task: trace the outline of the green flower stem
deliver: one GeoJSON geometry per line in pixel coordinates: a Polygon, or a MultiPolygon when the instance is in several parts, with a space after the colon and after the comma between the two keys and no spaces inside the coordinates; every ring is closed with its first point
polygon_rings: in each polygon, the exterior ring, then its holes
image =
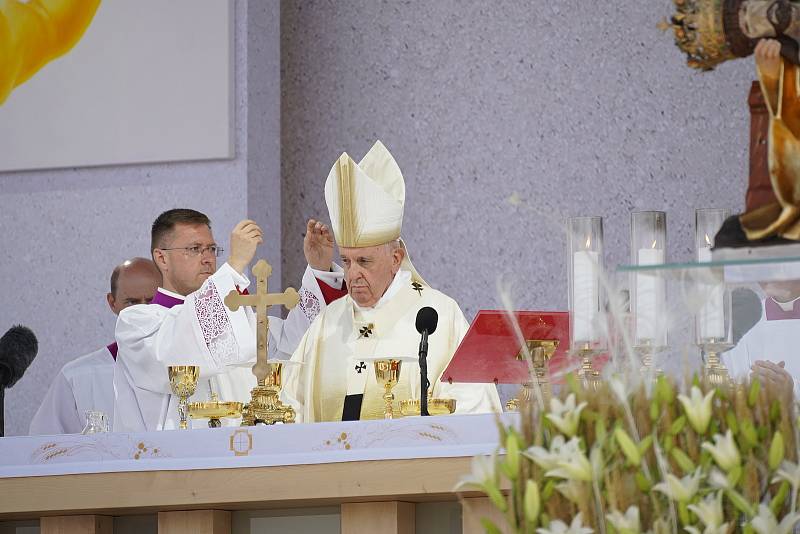
{"type": "Polygon", "coordinates": [[[687,503],[685,502],[678,502],[678,512],[681,523],[684,526],[688,526],[690,522],[690,515],[687,503]]]}
{"type": "Polygon", "coordinates": [[[592,485],[595,503],[596,520],[600,534],[606,534],[605,511],[598,481],[593,478],[592,485]]]}

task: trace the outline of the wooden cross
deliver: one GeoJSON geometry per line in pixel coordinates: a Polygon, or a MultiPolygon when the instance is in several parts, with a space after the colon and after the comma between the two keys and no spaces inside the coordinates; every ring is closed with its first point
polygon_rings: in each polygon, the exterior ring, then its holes
{"type": "Polygon", "coordinates": [[[268,335],[269,323],[266,313],[268,307],[275,305],[283,305],[289,310],[293,309],[299,302],[299,296],[295,288],[288,288],[282,293],[269,294],[267,288],[267,279],[272,273],[272,267],[265,260],[261,259],[253,266],[252,272],[257,282],[255,295],[242,295],[236,290],[232,290],[224,299],[225,305],[234,312],[241,306],[251,306],[256,309],[257,319],[257,361],[252,370],[258,381],[258,385],[264,385],[269,369],[267,362],[268,346],[268,335]]]}

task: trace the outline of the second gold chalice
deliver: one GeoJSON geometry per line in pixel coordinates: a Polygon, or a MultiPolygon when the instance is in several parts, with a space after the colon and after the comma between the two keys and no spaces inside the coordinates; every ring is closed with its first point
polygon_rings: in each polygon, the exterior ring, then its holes
{"type": "Polygon", "coordinates": [[[183,366],[168,366],[168,373],[171,389],[174,394],[179,397],[179,407],[180,429],[188,429],[188,415],[187,400],[196,392],[197,381],[199,377],[199,366],[181,365],[183,366]]]}

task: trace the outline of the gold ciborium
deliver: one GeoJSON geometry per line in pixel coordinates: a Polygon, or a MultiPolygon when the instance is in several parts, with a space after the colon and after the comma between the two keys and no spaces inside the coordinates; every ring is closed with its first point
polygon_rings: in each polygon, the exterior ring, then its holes
{"type": "Polygon", "coordinates": [[[282,386],[282,375],[284,364],[290,363],[286,361],[281,362],[273,360],[267,363],[267,373],[263,383],[258,385],[251,390],[251,401],[244,408],[242,415],[242,426],[252,426],[258,423],[270,425],[278,423],[294,423],[296,415],[294,409],[290,406],[282,403],[279,398],[282,386]]]}
{"type": "Polygon", "coordinates": [[[179,407],[180,429],[188,429],[188,409],[187,404],[188,398],[195,393],[199,374],[199,366],[168,366],[168,374],[172,392],[179,397],[179,407]]]}
{"type": "Polygon", "coordinates": [[[384,388],[384,392],[385,410],[384,415],[385,419],[394,419],[392,403],[394,399],[392,391],[393,388],[398,382],[401,370],[401,365],[402,361],[398,359],[380,359],[373,362],[377,383],[384,388]]]}

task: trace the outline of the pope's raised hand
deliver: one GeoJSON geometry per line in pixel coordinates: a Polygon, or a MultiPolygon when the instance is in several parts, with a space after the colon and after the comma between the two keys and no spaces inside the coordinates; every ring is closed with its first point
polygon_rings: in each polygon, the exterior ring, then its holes
{"type": "Polygon", "coordinates": [[[323,271],[329,271],[333,263],[334,241],[333,236],[329,228],[322,223],[311,218],[307,224],[306,232],[304,240],[304,252],[307,262],[313,269],[323,271]]]}
{"type": "Polygon", "coordinates": [[[263,242],[263,236],[262,231],[258,225],[252,220],[243,220],[236,225],[231,234],[231,252],[227,263],[240,274],[245,274],[245,270],[252,260],[255,254],[257,246],[263,242]]]}

